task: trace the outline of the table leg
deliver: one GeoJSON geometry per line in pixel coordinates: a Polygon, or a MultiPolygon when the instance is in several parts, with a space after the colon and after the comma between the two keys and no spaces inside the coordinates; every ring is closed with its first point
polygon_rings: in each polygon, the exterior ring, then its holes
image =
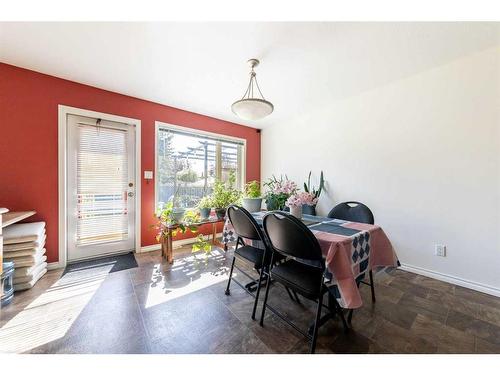
{"type": "Polygon", "coordinates": [[[166,239],[164,234],[162,234],[160,238],[161,250],[161,256],[166,259],[167,255],[167,244],[166,239]]]}
{"type": "Polygon", "coordinates": [[[216,245],[216,232],[217,230],[216,223],[212,223],[212,244],[215,245],[216,245]]]}
{"type": "Polygon", "coordinates": [[[215,222],[213,223],[212,224],[212,242],[211,240],[212,245],[222,248],[225,250],[227,250],[227,245],[224,244],[216,238],[217,234],[217,223],[215,222]]]}
{"type": "Polygon", "coordinates": [[[171,264],[173,264],[173,249],[172,232],[169,228],[167,239],[167,247],[168,251],[167,262],[171,264]]]}

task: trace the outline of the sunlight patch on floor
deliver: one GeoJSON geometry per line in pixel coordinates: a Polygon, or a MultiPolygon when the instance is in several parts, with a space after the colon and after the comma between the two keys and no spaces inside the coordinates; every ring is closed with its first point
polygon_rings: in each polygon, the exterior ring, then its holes
{"type": "MultiPolygon", "coordinates": [[[[158,283],[151,283],[149,286],[145,307],[149,308],[175,299],[208,287],[221,282],[228,280],[228,270],[226,266],[216,271],[207,269],[206,265],[208,261],[219,261],[223,259],[223,255],[218,251],[213,251],[211,258],[204,258],[204,256],[188,256],[174,261],[171,271],[174,278],[169,280],[158,283]],[[179,276],[174,274],[179,272],[179,276]]],[[[232,274],[236,277],[236,271],[232,274]]]]}
{"type": "Polygon", "coordinates": [[[7,353],[18,353],[28,351],[64,336],[106,277],[113,266],[113,264],[99,267],[74,271],[66,274],[56,282],[46,291],[22,310],[0,329],[0,352],[7,353]]]}

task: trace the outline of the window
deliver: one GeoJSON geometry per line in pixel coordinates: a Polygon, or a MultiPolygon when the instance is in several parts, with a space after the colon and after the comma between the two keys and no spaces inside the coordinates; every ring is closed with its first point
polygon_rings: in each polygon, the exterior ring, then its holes
{"type": "Polygon", "coordinates": [[[233,172],[236,178],[236,187],[242,190],[244,178],[244,167],[245,145],[243,140],[216,135],[199,131],[164,125],[158,125],[157,130],[156,202],[158,207],[174,199],[180,207],[193,208],[203,196],[211,194],[214,182],[218,179],[227,181],[233,172]]]}

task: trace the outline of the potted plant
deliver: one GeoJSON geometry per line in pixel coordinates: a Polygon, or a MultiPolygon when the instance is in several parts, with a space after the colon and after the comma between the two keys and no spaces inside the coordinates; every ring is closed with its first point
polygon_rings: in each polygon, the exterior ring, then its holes
{"type": "Polygon", "coordinates": [[[312,205],[308,204],[304,204],[302,207],[304,215],[305,214],[314,215],[315,217],[316,213],[316,205],[320,195],[324,187],[324,178],[323,171],[321,171],[320,177],[320,181],[319,186],[317,191],[313,185],[311,189],[311,172],[310,170],[308,177],[307,185],[305,182],[304,185],[304,191],[313,195],[317,202],[312,205]]]}
{"type": "Polygon", "coordinates": [[[171,210],[171,214],[174,220],[178,222],[180,222],[184,216],[186,209],[183,207],[181,207],[181,200],[178,194],[178,189],[171,198],[170,202],[172,203],[171,210]]]}
{"type": "Polygon", "coordinates": [[[286,206],[290,208],[290,213],[294,216],[300,219],[302,217],[303,209],[304,205],[314,206],[317,202],[317,198],[315,198],[313,194],[308,192],[296,192],[289,197],[286,202],[286,206]]]}
{"type": "Polygon", "coordinates": [[[245,190],[243,199],[242,204],[245,209],[250,212],[257,212],[261,210],[262,201],[260,185],[259,181],[254,180],[249,182],[245,185],[245,190]]]}
{"type": "Polygon", "coordinates": [[[157,240],[159,240],[162,234],[165,234],[169,226],[177,225],[177,229],[172,233],[175,235],[179,232],[184,234],[188,229],[194,233],[197,231],[197,226],[193,224],[199,221],[199,217],[197,213],[193,211],[188,211],[186,212],[184,208],[185,213],[180,219],[175,212],[172,201],[170,201],[157,210],[154,216],[157,220],[156,224],[151,225],[151,229],[152,228],[157,230],[157,240]]]}
{"type": "Polygon", "coordinates": [[[205,196],[203,197],[202,197],[197,206],[200,212],[200,216],[202,220],[205,220],[209,218],[212,206],[212,201],[210,196],[205,196]]]}
{"type": "Polygon", "coordinates": [[[273,175],[264,185],[267,189],[265,197],[266,206],[268,211],[275,210],[285,210],[285,204],[288,198],[297,191],[297,187],[295,183],[287,178],[282,176],[278,179],[273,175]]]}
{"type": "MultiPolygon", "coordinates": [[[[173,202],[170,201],[157,211],[154,216],[157,220],[156,224],[150,225],[151,229],[155,229],[157,231],[156,240],[162,245],[162,254],[165,254],[167,245],[166,240],[170,232],[172,237],[174,237],[179,233],[185,233],[189,230],[194,234],[198,233],[198,230],[200,218],[197,212],[193,210],[188,210],[180,220],[174,219],[173,202]],[[176,229],[169,231],[169,226],[171,229],[173,225],[176,229]]],[[[203,235],[198,234],[196,242],[192,247],[192,251],[195,252],[203,249],[207,254],[211,251],[211,246],[205,239],[203,235]]]]}
{"type": "Polygon", "coordinates": [[[225,216],[227,207],[233,204],[238,204],[241,199],[241,192],[237,190],[234,186],[235,182],[235,176],[232,172],[227,183],[220,180],[216,181],[213,188],[213,192],[211,198],[213,207],[214,207],[216,214],[219,219],[223,219],[225,216]]]}

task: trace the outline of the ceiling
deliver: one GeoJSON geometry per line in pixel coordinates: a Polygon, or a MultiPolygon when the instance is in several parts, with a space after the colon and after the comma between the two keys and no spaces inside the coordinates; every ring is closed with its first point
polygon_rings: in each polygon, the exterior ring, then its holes
{"type": "Polygon", "coordinates": [[[258,128],[264,128],[276,123],[289,121],[332,101],[343,99],[448,62],[461,57],[499,44],[499,24],[489,23],[171,23],[81,23],[0,23],[0,61],[89,85],[258,128]],[[275,112],[265,119],[258,121],[243,121],[231,113],[230,104],[242,96],[248,83],[248,67],[245,61],[254,57],[261,60],[261,64],[256,70],[260,86],[265,97],[275,105],[275,112]]]}

